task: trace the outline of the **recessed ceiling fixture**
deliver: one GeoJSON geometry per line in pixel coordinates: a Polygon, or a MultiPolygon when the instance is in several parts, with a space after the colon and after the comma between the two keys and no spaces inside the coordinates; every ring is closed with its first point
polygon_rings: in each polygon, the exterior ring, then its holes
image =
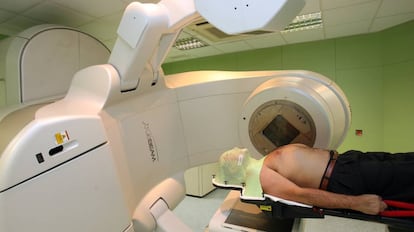
{"type": "Polygon", "coordinates": [[[175,42],[174,47],[180,50],[188,50],[208,46],[208,44],[194,37],[190,37],[188,38],[180,39],[175,42]]]}
{"type": "Polygon", "coordinates": [[[282,31],[281,32],[283,33],[299,31],[313,29],[322,28],[322,19],[321,12],[315,12],[317,13],[313,13],[302,15],[296,16],[294,20],[282,31]]]}

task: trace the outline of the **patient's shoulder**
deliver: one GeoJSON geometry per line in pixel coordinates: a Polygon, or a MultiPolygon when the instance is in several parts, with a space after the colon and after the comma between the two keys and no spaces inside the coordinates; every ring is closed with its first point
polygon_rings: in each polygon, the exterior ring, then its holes
{"type": "Polygon", "coordinates": [[[290,144],[280,147],[280,148],[282,151],[291,152],[299,150],[312,150],[313,148],[304,144],[294,143],[296,144],[290,144]]]}
{"type": "Polygon", "coordinates": [[[298,150],[311,149],[309,146],[302,144],[286,144],[288,145],[281,146],[277,148],[267,155],[270,156],[274,156],[287,155],[294,152],[298,150]]]}

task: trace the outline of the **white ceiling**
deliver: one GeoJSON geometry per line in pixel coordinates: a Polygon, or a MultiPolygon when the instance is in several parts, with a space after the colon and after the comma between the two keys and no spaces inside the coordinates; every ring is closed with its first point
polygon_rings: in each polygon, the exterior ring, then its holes
{"type": "MultiPolygon", "coordinates": [[[[208,42],[210,46],[183,52],[173,48],[167,58],[167,62],[253,49],[326,39],[373,32],[379,31],[414,19],[414,0],[306,0],[306,5],[301,14],[321,11],[324,27],[319,29],[289,33],[275,33],[251,36],[245,36],[231,37],[225,40],[213,41],[205,38],[194,28],[186,28],[180,37],[186,37],[192,35],[200,37],[208,42]]],[[[29,27],[45,23],[58,24],[77,28],[98,38],[111,49],[116,39],[116,30],[124,9],[133,0],[0,0],[0,35],[12,36],[29,27]]],[[[147,0],[142,2],[159,2],[156,0],[147,0]]]]}

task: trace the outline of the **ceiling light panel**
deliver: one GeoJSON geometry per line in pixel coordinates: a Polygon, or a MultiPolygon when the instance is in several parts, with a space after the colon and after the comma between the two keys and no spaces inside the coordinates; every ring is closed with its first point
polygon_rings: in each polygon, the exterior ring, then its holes
{"type": "Polygon", "coordinates": [[[298,31],[322,28],[322,16],[321,12],[315,12],[317,13],[313,13],[302,15],[296,16],[295,19],[281,32],[284,33],[298,31]]]}
{"type": "Polygon", "coordinates": [[[188,50],[208,46],[208,44],[194,37],[190,37],[188,38],[180,39],[175,42],[174,47],[180,50],[188,50]]]}

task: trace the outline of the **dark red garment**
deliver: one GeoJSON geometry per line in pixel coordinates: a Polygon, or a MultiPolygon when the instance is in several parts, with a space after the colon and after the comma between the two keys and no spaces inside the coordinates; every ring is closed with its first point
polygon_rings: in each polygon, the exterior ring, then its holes
{"type": "Polygon", "coordinates": [[[388,200],[384,200],[388,207],[386,210],[380,213],[381,216],[392,217],[414,217],[414,203],[410,203],[397,201],[388,200]]]}

